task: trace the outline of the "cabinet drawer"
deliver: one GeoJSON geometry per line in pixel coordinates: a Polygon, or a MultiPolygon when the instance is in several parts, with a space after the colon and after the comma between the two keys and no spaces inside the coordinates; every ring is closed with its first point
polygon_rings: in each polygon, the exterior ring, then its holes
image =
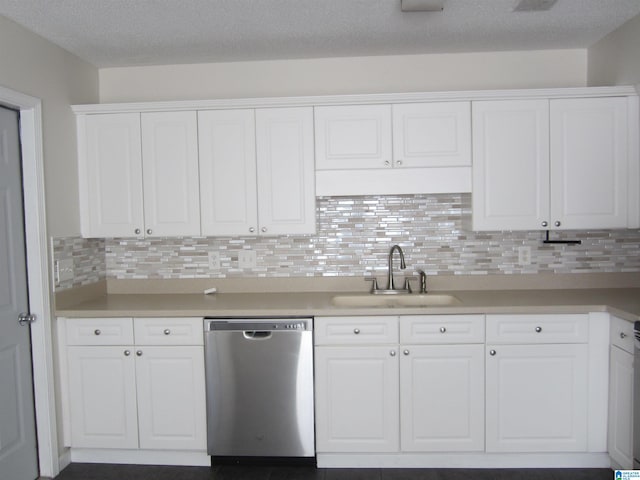
{"type": "Polygon", "coordinates": [[[518,343],[523,344],[546,343],[586,343],[588,339],[588,324],[586,315],[577,314],[547,315],[486,315],[486,343],[518,343]]]}
{"type": "Polygon", "coordinates": [[[374,344],[381,344],[398,343],[398,316],[374,316],[372,317],[323,317],[315,319],[315,345],[374,344]]]}
{"type": "Polygon", "coordinates": [[[129,345],[134,343],[132,318],[71,318],[66,320],[66,340],[68,345],[129,345]]]}
{"type": "Polygon", "coordinates": [[[136,345],[203,345],[203,318],[199,317],[191,318],[135,318],[134,323],[135,341],[136,345]]]}
{"type": "Polygon", "coordinates": [[[634,332],[633,323],[616,317],[611,316],[610,333],[610,338],[611,344],[619,347],[629,353],[634,353],[634,332]]]}
{"type": "Polygon", "coordinates": [[[400,318],[400,343],[421,344],[439,344],[484,343],[485,324],[483,315],[422,315],[418,316],[408,316],[400,318]]]}

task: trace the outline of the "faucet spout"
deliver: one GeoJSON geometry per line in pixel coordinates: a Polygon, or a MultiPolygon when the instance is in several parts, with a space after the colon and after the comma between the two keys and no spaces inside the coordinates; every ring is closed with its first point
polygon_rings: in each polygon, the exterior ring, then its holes
{"type": "Polygon", "coordinates": [[[393,273],[393,255],[396,250],[400,254],[400,269],[406,269],[406,265],[403,251],[399,245],[394,245],[390,250],[388,258],[388,277],[387,290],[395,290],[394,280],[393,273]]]}

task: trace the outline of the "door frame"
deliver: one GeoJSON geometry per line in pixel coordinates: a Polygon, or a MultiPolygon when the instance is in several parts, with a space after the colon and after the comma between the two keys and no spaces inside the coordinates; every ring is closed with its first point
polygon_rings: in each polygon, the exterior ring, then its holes
{"type": "Polygon", "coordinates": [[[52,322],[52,311],[49,270],[50,260],[47,237],[44,180],[42,125],[42,105],[40,99],[0,86],[0,104],[20,111],[20,130],[24,201],[25,235],[30,312],[38,317],[31,327],[31,341],[36,425],[37,431],[39,471],[41,477],[55,477],[59,472],[59,465],[53,359],[52,322]]]}

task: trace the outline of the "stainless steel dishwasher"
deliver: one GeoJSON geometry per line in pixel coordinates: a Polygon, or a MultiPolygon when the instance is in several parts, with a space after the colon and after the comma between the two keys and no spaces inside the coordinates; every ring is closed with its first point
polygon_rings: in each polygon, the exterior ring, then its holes
{"type": "Polygon", "coordinates": [[[207,406],[208,452],[214,462],[252,460],[277,457],[315,462],[314,430],[312,318],[213,318],[205,318],[205,355],[207,406]]]}

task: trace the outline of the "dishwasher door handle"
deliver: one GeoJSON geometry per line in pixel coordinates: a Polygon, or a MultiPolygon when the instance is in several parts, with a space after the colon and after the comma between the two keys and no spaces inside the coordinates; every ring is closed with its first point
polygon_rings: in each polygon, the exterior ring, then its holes
{"type": "Polygon", "coordinates": [[[258,340],[267,339],[271,337],[273,332],[269,331],[243,331],[243,335],[245,339],[252,340],[258,340]]]}

